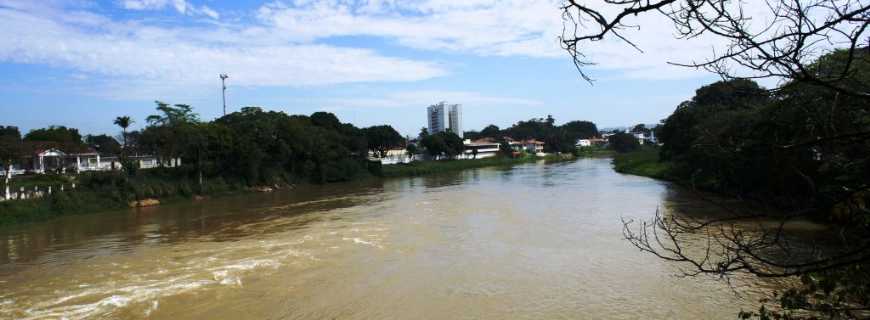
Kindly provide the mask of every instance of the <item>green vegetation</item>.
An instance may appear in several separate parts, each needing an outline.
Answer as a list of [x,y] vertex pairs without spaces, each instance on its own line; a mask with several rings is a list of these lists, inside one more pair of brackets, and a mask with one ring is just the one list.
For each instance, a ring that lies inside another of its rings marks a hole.
[[615,171],[622,173],[644,176],[665,180],[675,180],[669,171],[670,167],[669,163],[659,161],[659,148],[647,146],[633,152],[614,154],[613,161]]
[[640,149],[640,144],[635,136],[631,134],[623,132],[619,132],[615,134],[608,137],[608,141],[609,147],[613,150],[618,153],[623,153],[635,151]]
[[57,175],[42,175],[23,177],[16,177],[14,187],[23,186],[31,190],[33,186],[39,186],[44,192],[48,186],[53,186],[55,192],[42,198],[24,200],[0,202],[0,226],[41,221],[60,216],[93,213],[128,208],[131,201],[155,198],[159,198],[162,203],[178,200],[189,199],[197,195],[219,195],[242,190],[246,187],[241,180],[227,181],[220,177],[209,180],[204,189],[199,189],[197,181],[190,178],[192,168],[184,167],[180,168],[161,168],[139,172],[131,176],[124,172],[99,172],[77,175],[77,189],[57,192],[61,183],[69,189],[73,178]]
[[485,167],[500,166],[509,166],[517,164],[532,162],[540,160],[551,161],[558,161],[562,160],[573,159],[573,157],[561,158],[557,156],[537,157],[533,155],[523,155],[525,156],[514,158],[500,156],[481,159],[455,160],[433,161],[417,161],[407,164],[400,164],[383,166],[381,175],[384,177],[392,177],[415,176],[468,169]]
[[[519,158],[501,157],[476,160],[443,160],[382,167],[380,162],[368,161],[369,154],[384,156],[388,150],[403,148],[413,153],[422,153],[436,159],[453,159],[464,151],[463,141],[450,131],[430,135],[423,130],[418,144],[409,144],[392,127],[385,125],[361,128],[342,122],[332,113],[317,112],[309,116],[294,115],[248,107],[212,121],[202,121],[190,105],[156,102],[156,114],[147,117],[145,129],[128,131],[134,120],[126,116],[118,117],[113,122],[121,129],[120,142],[107,135],[81,136],[77,129],[57,126],[33,130],[23,137],[16,127],[0,127],[0,159],[4,170],[14,164],[23,164],[37,148],[56,148],[69,153],[81,152],[86,146],[104,154],[119,155],[124,170],[120,171],[58,175],[17,176],[3,184],[12,186],[13,192],[23,186],[30,192],[35,185],[43,191],[53,185],[55,192],[40,199],[19,200],[0,203],[0,225],[44,220],[52,217],[126,208],[131,202],[157,198],[162,202],[268,186],[283,186],[299,184],[340,182],[379,176],[387,177],[408,176],[488,166],[508,165],[538,160],[561,161],[563,157],[543,158],[524,156]],[[592,135],[595,127],[592,123],[575,121],[556,128],[550,116],[547,120],[521,122],[505,132],[488,127],[483,131],[492,134],[504,133],[523,138],[545,137],[554,132],[586,132],[577,134]],[[160,165],[157,169],[140,170],[130,157],[135,154],[153,155]],[[60,194],[60,184],[69,188]],[[503,154],[512,155],[508,147]],[[76,182],[75,191],[69,187]]]
[[[779,292],[776,310],[762,307],[758,312],[741,312],[743,318],[825,318],[838,319],[865,318],[870,304],[870,264],[868,258],[870,231],[870,115],[867,85],[870,81],[870,56],[861,49],[837,51],[822,57],[808,67],[811,76],[820,79],[835,79],[827,85],[796,79],[772,91],[764,89],[751,80],[739,79],[717,82],[698,89],[692,99],[682,103],[655,131],[662,145],[660,149],[644,148],[640,150],[616,155],[614,165],[617,171],[676,181],[697,188],[733,196],[764,208],[761,212],[745,213],[753,218],[787,221],[810,219],[829,224],[843,241],[825,250],[811,251],[795,247],[784,234],[782,225],[755,233],[746,233],[738,226],[715,222],[712,251],[725,253],[718,259],[692,256],[671,248],[680,248],[685,233],[695,234],[707,228],[690,226],[660,216],[638,231],[627,229],[627,237],[636,247],[669,260],[689,262],[700,273],[727,274],[735,272],[746,272],[770,278],[800,278],[795,285]],[[649,239],[668,239],[670,243],[654,242]]]
[[605,157],[612,156],[616,153],[613,150],[600,146],[593,145],[588,147],[578,147],[575,152],[576,156],[581,157]]
[[501,129],[494,125],[489,125],[479,132],[475,131],[468,131],[463,134],[465,138],[469,139],[492,138],[490,139],[500,140],[504,137],[509,137],[516,140],[534,139],[545,142],[545,152],[554,153],[575,153],[576,149],[575,144],[578,139],[586,139],[599,136],[598,128],[594,123],[587,121],[571,121],[561,125],[556,125],[555,120],[551,115],[546,118],[531,119],[527,121],[520,121],[509,128]]

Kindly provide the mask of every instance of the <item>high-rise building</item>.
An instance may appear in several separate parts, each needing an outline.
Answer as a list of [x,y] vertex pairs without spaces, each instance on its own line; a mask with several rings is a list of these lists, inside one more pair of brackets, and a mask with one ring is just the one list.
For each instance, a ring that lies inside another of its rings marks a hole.
[[426,113],[429,126],[428,127],[429,133],[433,134],[446,131],[448,128],[454,133],[462,137],[462,106],[457,104],[448,105],[443,101],[436,104],[429,106]]
[[429,106],[427,110],[428,128],[428,132],[431,134],[435,134],[444,131],[446,124],[445,120],[446,116],[445,111],[445,105],[444,101],[434,105]]
[[448,118],[448,124],[451,131],[461,137],[463,137],[463,132],[461,126],[461,105],[457,104],[449,105]]
[[434,134],[442,132],[449,128],[454,133],[462,137],[461,122],[461,106],[457,104],[447,105],[446,102],[439,102],[438,104],[432,105],[427,108],[427,112],[428,130],[430,134]]

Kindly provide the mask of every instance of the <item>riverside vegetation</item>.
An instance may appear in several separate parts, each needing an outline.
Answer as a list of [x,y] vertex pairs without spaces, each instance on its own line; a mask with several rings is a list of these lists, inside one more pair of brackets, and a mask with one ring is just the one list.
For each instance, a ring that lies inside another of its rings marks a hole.
[[[147,127],[138,131],[126,131],[134,121],[128,117],[120,117],[114,121],[122,130],[121,143],[106,135],[82,137],[76,129],[59,126],[33,130],[22,138],[16,127],[0,127],[0,158],[5,168],[33,153],[27,145],[34,143],[67,151],[81,150],[89,146],[101,152],[118,152],[124,170],[108,172],[87,172],[74,175],[46,175],[14,178],[8,183],[14,188],[77,183],[75,191],[57,192],[45,198],[0,202],[0,225],[39,221],[62,215],[87,213],[125,208],[132,202],[159,198],[162,202],[258,189],[291,187],[303,184],[318,184],[379,177],[409,176],[480,167],[515,164],[542,159],[534,156],[515,157],[509,152],[494,158],[470,160],[420,161],[411,164],[381,167],[380,162],[368,161],[369,154],[384,156],[387,150],[407,146],[409,151],[439,158],[452,158],[462,152],[462,142],[457,135],[447,132],[430,135],[423,130],[416,144],[410,144],[388,125],[359,128],[341,121],[332,113],[316,112],[310,116],[290,115],[250,106],[210,122],[201,121],[190,105],[173,105],[157,101],[157,114],[147,117]],[[594,135],[598,130],[592,122],[574,121],[557,127],[552,117],[522,121],[508,129],[492,131],[492,125],[483,131],[495,137],[507,136],[522,139],[539,139],[553,142],[550,152],[565,151],[575,138]],[[159,159],[182,159],[183,167],[140,170],[127,158],[134,154],[153,154]],[[543,160],[563,160],[562,156]]]
[[[870,189],[870,114],[868,98],[801,81],[792,81],[771,92],[750,80],[737,79],[718,82],[698,89],[692,99],[683,103],[655,129],[662,147],[648,147],[616,155],[612,163],[617,171],[673,181],[694,188],[734,197],[759,207],[758,212],[738,214],[725,220],[704,222],[697,225],[660,217],[652,225],[655,229],[626,230],[626,237],[639,248],[670,260],[691,263],[701,272],[721,274],[734,271],[746,271],[764,277],[795,277],[797,285],[778,293],[775,299],[766,301],[757,312],[741,312],[742,317],[775,318],[864,318],[870,309]],[[840,50],[819,58],[810,68],[821,77],[832,70],[842,70],[848,62],[853,70],[833,84],[846,90],[865,93],[870,82],[870,56],[862,51]],[[783,229],[787,221],[810,219],[826,225],[837,234],[826,249],[791,247]],[[692,256],[677,249],[683,234],[707,230],[707,226],[715,226],[718,240],[727,254],[719,259]],[[736,232],[740,228],[728,223],[748,219],[774,219],[779,227],[763,228],[758,233]],[[673,240],[663,245],[652,244],[646,236],[650,231]]]

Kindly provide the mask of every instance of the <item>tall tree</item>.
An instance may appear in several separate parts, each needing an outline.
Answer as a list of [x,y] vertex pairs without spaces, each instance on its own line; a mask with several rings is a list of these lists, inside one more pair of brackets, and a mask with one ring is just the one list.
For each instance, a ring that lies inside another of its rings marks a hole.
[[385,157],[388,149],[399,147],[404,143],[404,138],[394,129],[388,125],[381,125],[379,126],[374,126],[363,129],[363,133],[367,141],[368,150],[378,153],[379,157]]
[[0,126],[0,161],[2,161],[5,171],[4,183],[5,191],[5,197],[7,200],[10,196],[10,184],[13,165],[23,156],[22,140],[20,132],[18,128],[13,126]]
[[198,114],[194,113],[192,108],[190,105],[180,104],[171,105],[161,101],[155,101],[156,109],[160,113],[146,117],[146,120],[151,126],[176,125],[181,125],[187,123],[194,123],[199,122]]
[[125,149],[128,147],[127,130],[134,122],[129,116],[119,116],[114,120],[114,124],[120,127],[122,130],[123,148]]

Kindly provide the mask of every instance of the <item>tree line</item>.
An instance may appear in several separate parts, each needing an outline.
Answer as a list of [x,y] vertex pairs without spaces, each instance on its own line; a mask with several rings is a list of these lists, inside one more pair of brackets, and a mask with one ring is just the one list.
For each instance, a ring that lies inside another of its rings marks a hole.
[[[726,194],[763,206],[755,212],[743,212],[725,221],[687,222],[674,217],[657,216],[656,221],[637,230],[626,229],[627,238],[639,248],[670,260],[691,263],[698,273],[728,274],[741,271],[765,277],[799,277],[800,284],[780,293],[779,312],[764,309],[744,316],[799,318],[801,314],[839,318],[867,317],[870,304],[870,187],[870,99],[844,92],[866,92],[870,83],[870,55],[864,49],[854,50],[843,49],[824,55],[807,66],[814,78],[830,78],[830,74],[851,64],[849,74],[832,84],[837,89],[797,79],[789,81],[774,90],[765,89],[751,79],[724,80],[697,89],[693,98],[678,105],[675,111],[656,128],[657,137],[663,144],[660,150],[660,161],[668,165],[668,175],[693,187]],[[786,236],[782,226],[796,219],[810,219],[829,224],[839,236],[834,245],[823,250],[813,246],[803,246]],[[678,250],[683,234],[705,232],[716,225],[711,250],[724,252],[720,258],[707,255],[695,256]],[[770,217],[783,223],[751,233],[727,222]],[[656,244],[647,236],[654,232],[671,240]]]
[[202,121],[189,105],[156,101],[156,113],[144,119],[146,125],[142,130],[128,131],[134,120],[126,116],[115,119],[114,123],[123,129],[119,139],[106,135],[89,135],[82,138],[77,129],[58,126],[32,130],[23,137],[16,126],[0,126],[0,159],[7,170],[32,155],[34,145],[53,147],[69,153],[79,153],[90,147],[103,154],[119,155],[128,175],[135,175],[137,170],[129,158],[134,155],[152,155],[165,164],[169,159],[180,158],[201,185],[210,177],[230,177],[251,185],[298,181],[323,182],[342,181],[370,173],[369,152],[384,153],[387,149],[405,146],[405,141],[392,127],[385,125],[361,128],[342,122],[332,113],[317,112],[309,116],[286,114],[282,112],[265,111],[257,107],[248,107],[212,121]]
[[495,125],[489,125],[478,131],[465,131],[464,137],[470,139],[490,138],[491,139],[500,140],[506,137],[516,140],[534,139],[545,142],[545,152],[568,153],[576,152],[576,144],[579,139],[587,139],[600,136],[599,131],[595,123],[588,121],[570,121],[560,125],[555,124],[556,120],[550,114],[545,118],[535,118],[524,121],[520,121],[507,128],[502,129]]

